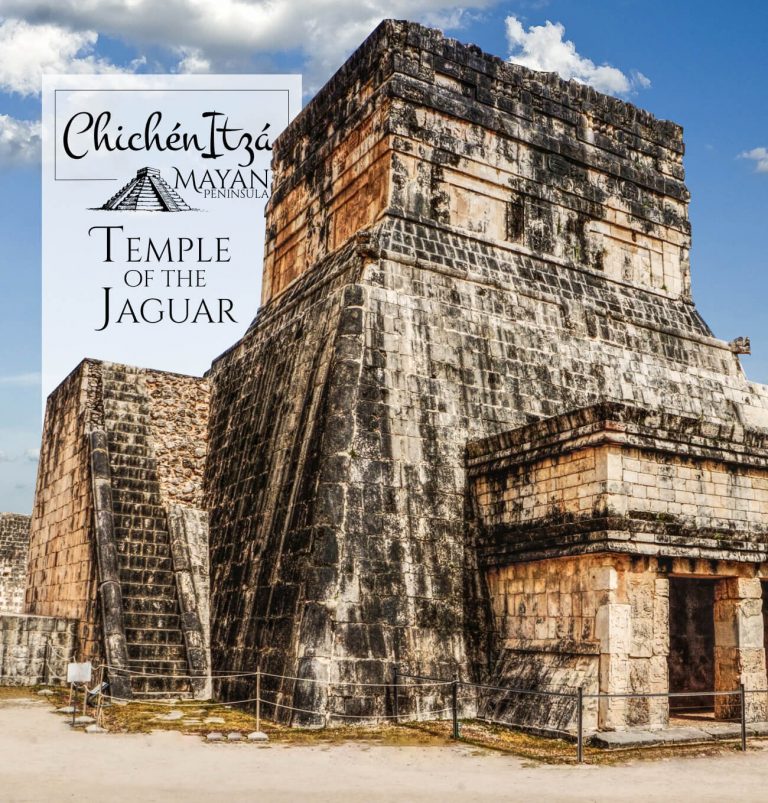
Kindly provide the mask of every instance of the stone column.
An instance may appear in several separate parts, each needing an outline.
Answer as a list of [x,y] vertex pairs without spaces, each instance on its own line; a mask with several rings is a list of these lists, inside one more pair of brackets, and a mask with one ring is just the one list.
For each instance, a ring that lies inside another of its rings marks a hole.
[[[629,693],[631,625],[631,604],[617,602],[618,573],[614,567],[605,566],[590,573],[591,588],[602,597],[596,613],[595,633],[600,645],[599,682],[600,693]],[[598,726],[600,730],[612,730],[625,728],[626,724],[627,698],[606,699],[600,698],[598,710]]]
[[[714,612],[715,632],[715,690],[736,690],[743,681],[746,690],[766,688],[766,662],[763,631],[762,592],[760,580],[756,578],[726,578],[716,583]],[[748,694],[746,707],[747,721],[762,721],[766,719],[766,694]],[[715,716],[719,718],[731,718],[740,716],[738,697],[724,696],[715,698]]]

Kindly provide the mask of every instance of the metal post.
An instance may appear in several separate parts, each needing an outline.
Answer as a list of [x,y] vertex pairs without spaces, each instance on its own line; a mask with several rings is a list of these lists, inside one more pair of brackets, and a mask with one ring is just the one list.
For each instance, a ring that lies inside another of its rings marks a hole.
[[741,737],[741,747],[742,751],[746,752],[747,748],[746,719],[746,700],[745,687],[742,681],[739,686],[740,702]]
[[392,675],[393,683],[393,719],[396,725],[399,721],[399,682],[400,678],[399,673],[399,668],[397,663],[395,663],[393,669]]
[[577,695],[577,759],[578,763],[583,763],[583,687],[579,687]]
[[458,677],[455,677],[452,683],[452,709],[453,729],[452,738],[456,740],[460,739],[458,716],[458,690],[459,682]]
[[261,733],[260,722],[260,710],[261,684],[261,680],[260,665],[256,672],[256,731]]

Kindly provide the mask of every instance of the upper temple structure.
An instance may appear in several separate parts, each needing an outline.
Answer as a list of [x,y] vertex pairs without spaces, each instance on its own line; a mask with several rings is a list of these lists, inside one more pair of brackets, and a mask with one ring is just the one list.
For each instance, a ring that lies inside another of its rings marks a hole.
[[[768,582],[768,388],[746,380],[735,345],[716,339],[693,305],[690,283],[690,231],[681,128],[584,85],[510,64],[415,24],[386,20],[358,49],[275,142],[261,308],[244,337],[216,360],[204,380],[87,360],[49,397],[30,540],[25,612],[77,620],[81,654],[108,662],[112,684],[124,696],[160,690],[247,699],[253,679],[209,685],[211,673],[261,670],[285,678],[266,682],[283,720],[326,721],[342,715],[374,719],[391,711],[382,689],[349,685],[388,683],[396,664],[423,675],[469,679],[517,689],[617,693],[766,689],[764,581]],[[478,715],[560,732],[574,729],[574,699],[489,695],[479,702]],[[664,725],[670,715],[667,697],[588,699],[584,719],[591,730]],[[763,696],[748,697],[750,720],[768,719]],[[715,716],[729,717],[734,699],[715,696]]]

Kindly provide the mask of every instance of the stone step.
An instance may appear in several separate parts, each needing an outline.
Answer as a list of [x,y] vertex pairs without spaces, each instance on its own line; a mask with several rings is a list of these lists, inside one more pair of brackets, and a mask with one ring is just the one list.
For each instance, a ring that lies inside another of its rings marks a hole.
[[189,669],[186,660],[164,660],[136,659],[129,656],[127,664],[128,669],[132,671],[156,675],[160,674],[173,676],[174,675],[185,675],[189,674]]
[[167,587],[173,589],[175,594],[175,579],[172,571],[167,568],[134,568],[130,566],[119,565],[120,580],[123,585],[149,586],[160,589]]
[[[161,557],[170,556],[170,542],[168,532],[162,530],[150,531],[135,527],[133,528],[119,528],[120,535],[117,540],[119,554],[155,555]],[[126,551],[119,551],[124,546]]]
[[165,516],[165,509],[163,506],[156,504],[131,503],[127,497],[124,498],[120,496],[116,497],[113,493],[113,513],[120,515],[127,515],[158,518]]
[[182,678],[160,678],[132,676],[131,681],[132,692],[135,698],[158,699],[163,699],[163,697],[185,699],[192,699],[189,680]]
[[169,663],[182,662],[186,668],[186,650],[183,644],[158,643],[145,641],[137,642],[133,642],[127,641],[127,650],[130,664],[136,661],[150,662]]
[[[138,598],[157,599],[166,599],[175,601],[176,593],[175,584],[167,583],[164,584],[156,583],[149,585],[144,581],[138,582],[134,582],[130,579],[124,580],[121,575],[121,588],[124,599]],[[172,576],[168,579],[173,580]]]
[[155,500],[158,504],[162,501],[159,492],[159,484],[157,480],[149,480],[133,475],[134,469],[118,475],[113,474],[113,499],[116,495],[121,500],[129,498],[134,499],[141,496],[141,501],[145,502]]
[[157,612],[151,613],[141,613],[126,611],[124,608],[123,620],[126,633],[130,630],[151,632],[163,630],[176,631],[180,632],[180,615],[174,611],[166,613]]
[[121,419],[111,424],[110,430],[110,434],[114,437],[116,433],[127,434],[138,434],[149,437],[149,427],[147,426],[148,422],[130,422],[121,417]]
[[131,469],[153,471],[157,477],[157,462],[154,454],[149,451],[148,447],[125,444],[113,445],[107,444],[110,452],[110,467],[111,473],[120,476]]
[[[126,456],[142,459],[148,462],[154,458],[147,443],[141,444],[133,442],[112,441],[108,439],[107,443],[110,456],[119,453]],[[121,468],[111,463],[110,466],[118,470]]]
[[[126,642],[134,647],[145,645],[169,646],[184,647],[184,635],[179,627],[173,628],[159,628],[125,627],[125,638]],[[170,656],[164,654],[163,658],[169,658]]]
[[170,557],[169,539],[167,533],[157,533],[157,540],[149,540],[149,536],[156,535],[136,526],[121,529],[132,530],[138,537],[134,540],[123,539],[117,543],[118,554],[122,557],[140,557],[165,559]]
[[125,593],[125,589],[123,586],[123,601],[124,619],[127,623],[132,615],[140,615],[167,616],[178,615],[178,607],[176,602],[176,598],[162,597],[129,596]]
[[[136,481],[141,480],[154,483],[157,482],[157,467],[153,459],[152,465],[148,465],[148,460],[144,457],[130,458],[133,462],[129,464],[114,465],[114,459],[111,468],[111,472],[112,476],[121,477]],[[120,458],[120,455],[115,456]]]
[[120,565],[121,569],[133,571],[152,572],[159,572],[157,571],[172,573],[172,562],[170,556],[151,556],[131,554],[132,555],[124,555]]
[[136,397],[137,399],[144,400],[145,396],[141,389],[137,385],[136,380],[127,381],[120,379],[110,379],[106,384],[105,391],[109,391],[105,395],[110,401],[122,399],[124,397]]

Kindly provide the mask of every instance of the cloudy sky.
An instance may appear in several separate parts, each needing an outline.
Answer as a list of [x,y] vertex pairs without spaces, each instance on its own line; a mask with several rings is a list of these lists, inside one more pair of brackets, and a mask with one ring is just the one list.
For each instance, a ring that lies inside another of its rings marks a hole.
[[743,359],[749,377],[768,383],[768,325],[764,311],[768,280],[765,238],[768,191],[768,49],[764,45],[768,8],[763,0],[738,0],[725,14],[722,5],[691,0],[519,0],[446,0],[93,0],[0,0],[0,227],[2,279],[0,298],[0,510],[30,512],[40,434],[40,183],[39,156],[40,76],[44,73],[175,72],[302,72],[308,98],[383,17],[407,18],[439,27],[458,38],[535,69],[550,70],[624,98],[685,126],[687,182],[692,192],[691,216],[694,228],[692,263],[695,301],[719,338],[752,337],[753,356]]

